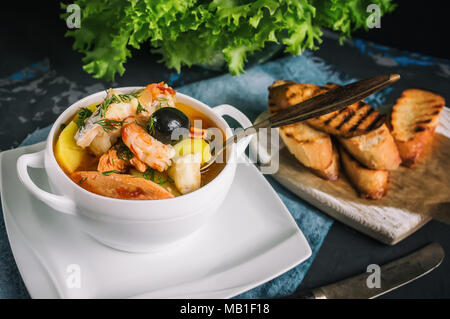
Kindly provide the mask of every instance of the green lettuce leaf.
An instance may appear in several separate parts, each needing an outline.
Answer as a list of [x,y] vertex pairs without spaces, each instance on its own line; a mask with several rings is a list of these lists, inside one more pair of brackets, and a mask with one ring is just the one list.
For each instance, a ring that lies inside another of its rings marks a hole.
[[[83,69],[97,78],[112,81],[116,74],[123,75],[127,59],[131,57],[131,49],[140,49],[143,43],[149,43],[162,58],[167,67],[180,71],[182,66],[207,63],[219,56],[226,61],[230,73],[236,75],[243,73],[247,57],[257,51],[264,49],[267,43],[273,42],[285,45],[286,52],[297,55],[308,49],[313,50],[318,49],[321,39],[323,26],[339,32],[342,40],[350,36],[352,31],[362,28],[367,29],[366,20],[370,14],[367,10],[367,6],[372,3],[379,6],[382,14],[391,12],[395,6],[391,0],[257,0],[115,0],[75,0],[81,9],[81,28],[70,30],[65,35],[74,38],[73,49],[83,54]],[[70,13],[65,13],[60,16],[65,20]]]

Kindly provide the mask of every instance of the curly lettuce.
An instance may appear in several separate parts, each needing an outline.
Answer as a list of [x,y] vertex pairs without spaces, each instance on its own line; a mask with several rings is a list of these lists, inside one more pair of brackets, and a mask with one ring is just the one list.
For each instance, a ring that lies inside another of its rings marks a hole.
[[[219,53],[223,55],[231,74],[236,75],[243,73],[247,57],[256,51],[262,50],[268,42],[282,43],[285,47],[285,51],[294,55],[300,55],[305,49],[316,50],[321,42],[322,32],[320,28],[325,27],[340,32],[342,39],[349,37],[351,32],[360,28],[367,28],[366,20],[370,13],[366,11],[369,4],[377,4],[382,14],[390,12],[396,7],[391,0],[279,0],[211,0],[75,0],[81,9],[81,28],[67,31],[66,36],[74,38],[73,49],[83,54],[83,69],[94,76],[112,82],[116,74],[123,75],[127,59],[131,57],[131,48],[140,49],[143,43],[150,43],[156,53],[163,55],[161,60],[168,67],[180,71],[181,67],[210,62]],[[62,18],[66,19],[70,13],[63,13]]]

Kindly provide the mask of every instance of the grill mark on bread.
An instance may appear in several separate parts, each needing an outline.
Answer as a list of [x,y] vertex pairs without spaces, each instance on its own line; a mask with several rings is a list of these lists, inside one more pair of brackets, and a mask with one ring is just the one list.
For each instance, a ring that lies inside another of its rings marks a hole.
[[[344,109],[340,109],[342,110],[336,111],[333,113],[328,114],[331,115],[324,123],[327,125],[331,123],[330,122],[338,116],[343,112],[346,110]],[[317,120],[320,117],[316,117]]]
[[380,114],[378,114],[375,120],[366,128],[366,132],[372,131],[373,130],[381,125],[380,121],[381,122],[384,121],[384,116]]
[[340,130],[341,127],[346,123],[354,116],[355,112],[352,110],[345,115],[344,116],[340,123],[336,126],[336,129]]
[[360,118],[349,130],[350,132],[354,132],[361,124],[374,110],[373,108],[369,108],[367,112],[361,117]]

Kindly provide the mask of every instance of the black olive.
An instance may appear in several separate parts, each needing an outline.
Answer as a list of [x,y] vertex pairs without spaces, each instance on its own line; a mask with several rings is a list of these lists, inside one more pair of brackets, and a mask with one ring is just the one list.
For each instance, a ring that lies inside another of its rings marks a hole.
[[176,108],[172,107],[165,107],[161,108],[154,112],[150,118],[147,128],[150,134],[163,143],[167,144],[178,141],[178,136],[174,137],[176,139],[172,141],[172,134],[174,130],[182,128],[186,129],[188,133],[190,126],[190,120],[183,112]]

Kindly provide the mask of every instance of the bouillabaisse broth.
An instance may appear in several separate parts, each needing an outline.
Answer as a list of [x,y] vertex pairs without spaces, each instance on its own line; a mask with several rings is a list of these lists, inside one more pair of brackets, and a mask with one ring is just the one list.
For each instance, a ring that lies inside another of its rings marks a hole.
[[[103,108],[108,98],[101,104],[88,106],[79,110],[61,129],[55,140],[54,148],[57,161],[66,174],[81,187],[100,195],[123,199],[160,199],[174,197],[188,193],[206,185],[218,175],[226,164],[214,162],[205,172],[200,173],[199,167],[210,155],[209,145],[206,139],[206,130],[218,127],[212,120],[189,106],[173,101],[173,105],[166,104],[162,106],[174,106],[169,110],[162,110],[161,104],[147,119],[138,109],[147,111],[142,98],[136,99],[138,105],[132,116],[124,120],[110,120],[107,116],[114,113],[122,101],[134,101],[118,93],[110,93],[114,102],[114,94],[118,96],[112,107]],[[170,126],[174,123],[183,122],[184,116],[188,118],[190,135],[179,141],[166,143],[162,141],[164,137],[164,125]],[[90,119],[96,116],[95,112],[105,112],[104,118]],[[83,136],[97,132],[96,138]],[[200,145],[201,155],[195,150],[195,145]],[[162,102],[167,100],[161,97],[161,89],[158,94]],[[220,129],[222,142],[225,136]],[[158,117],[157,112],[164,115]]]

